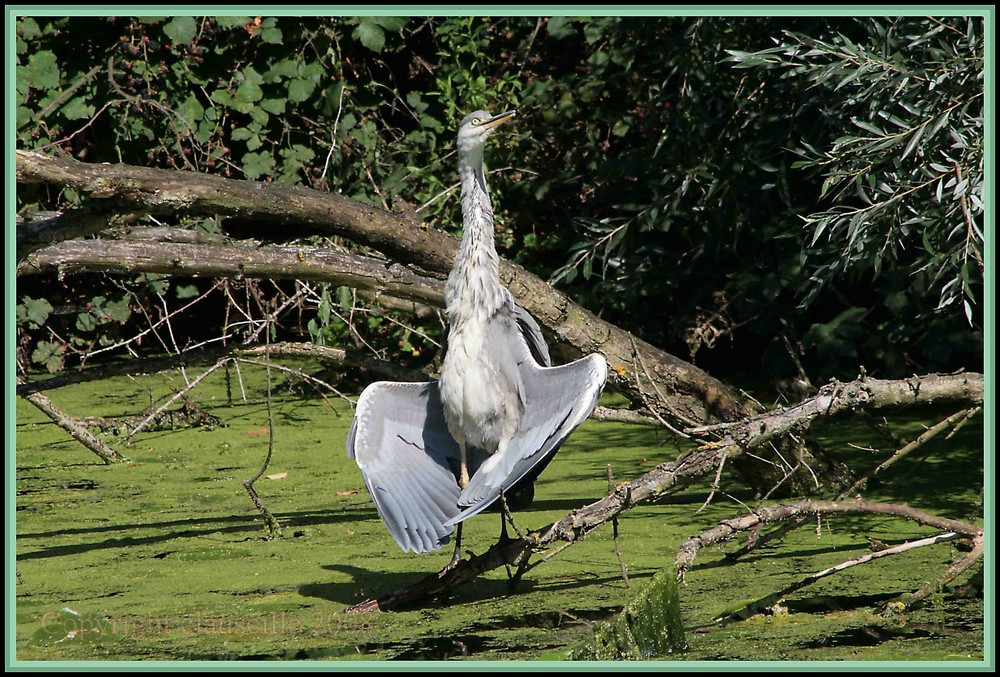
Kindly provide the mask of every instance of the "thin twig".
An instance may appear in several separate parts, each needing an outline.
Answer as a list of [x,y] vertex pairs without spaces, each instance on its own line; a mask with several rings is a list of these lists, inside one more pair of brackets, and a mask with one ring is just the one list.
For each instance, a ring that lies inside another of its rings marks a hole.
[[253,503],[264,518],[269,532],[269,538],[281,537],[281,527],[278,521],[263,503],[256,492],[253,485],[266,471],[269,466],[272,457],[274,445],[274,430],[272,410],[272,389],[270,365],[269,361],[266,367],[267,381],[267,388],[266,407],[268,419],[268,446],[265,459],[259,471],[251,478],[243,481],[244,486]]
[[99,354],[124,346],[131,344],[147,334],[153,331],[161,324],[168,321],[173,316],[183,312],[189,308],[202,300],[219,288],[220,283],[216,282],[211,288],[187,304],[177,309],[160,320],[145,330],[130,338],[91,352],[81,358],[85,361]]
[[700,514],[708,505],[711,501],[720,485],[721,480],[721,476],[728,454],[724,452],[720,457],[715,477],[711,485],[709,493],[702,505],[695,511],[695,514]]
[[[236,361],[276,369],[290,374],[314,386],[320,386],[334,393],[339,397],[354,406],[354,401],[331,385],[322,380],[305,373],[300,370],[275,364],[271,364],[268,357],[264,362],[245,358],[237,358]],[[318,388],[317,390],[326,402],[330,403],[322,392]],[[331,408],[336,412],[333,408],[331,403]]]
[[41,121],[68,101],[77,90],[88,82],[101,70],[102,66],[98,65],[93,67],[70,86],[61,92],[40,112],[35,115],[25,119],[18,127],[18,130],[32,120]]
[[[647,393],[643,390],[639,375],[639,369],[633,369],[636,383],[636,389],[642,399],[647,410],[659,421],[661,425],[677,435],[684,438],[690,439],[690,435],[677,429],[668,423],[659,413],[655,407],[650,405]],[[647,379],[652,383],[652,380],[640,355],[633,336],[629,333],[629,338],[632,348],[633,360],[633,364],[641,367]],[[666,404],[664,399],[658,394],[660,403]],[[687,422],[683,417],[678,416],[678,418]]]
[[127,442],[156,418],[160,415],[172,404],[182,397],[209,375],[225,364],[231,358],[226,357],[216,363],[180,390],[172,397],[160,407],[153,412],[123,438]]
[[926,430],[915,439],[898,450],[888,459],[883,462],[838,495],[837,500],[852,493],[879,473],[924,444],[955,423],[963,421],[969,417],[971,409],[964,409],[945,418]]
[[945,440],[951,439],[967,422],[982,410],[982,406],[976,406],[966,410],[966,417],[957,423],[948,434],[945,438]]
[[337,146],[337,135],[338,127],[343,107],[343,97],[346,90],[346,85],[342,82],[338,100],[338,106],[331,134],[331,138],[330,149],[324,163],[324,167],[320,176],[320,180],[324,179],[329,168],[330,162],[334,151]]
[[860,564],[864,564],[886,556],[894,555],[917,548],[958,539],[959,535],[953,532],[947,532],[871,553],[854,559],[848,560],[837,565],[812,574],[775,592],[757,600],[726,616],[715,622],[724,622],[734,620],[743,620],[760,613],[765,609],[771,607],[788,595],[826,577]]
[[[623,580],[626,588],[630,587],[628,576],[628,568],[622,553],[619,540],[619,525],[617,515],[612,520],[614,545],[616,554],[620,564]],[[616,489],[611,464],[607,464],[608,495],[612,495]]]

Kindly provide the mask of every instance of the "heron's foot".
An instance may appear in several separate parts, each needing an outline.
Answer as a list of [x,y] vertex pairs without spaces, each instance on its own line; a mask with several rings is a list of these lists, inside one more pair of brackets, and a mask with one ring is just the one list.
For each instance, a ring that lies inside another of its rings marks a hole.
[[438,577],[442,577],[448,573],[458,565],[462,560],[461,552],[456,550],[450,562],[443,568],[438,572]]
[[[528,569],[528,563],[532,553],[530,548],[519,553],[510,564],[505,561],[505,567],[508,577],[508,583],[512,592],[515,591],[524,574]],[[512,574],[511,570],[511,564],[516,567]]]
[[[437,574],[439,578],[444,576],[459,565],[463,560],[461,550],[456,546],[453,556],[448,564],[440,570]],[[469,554],[472,555],[471,551]]]
[[[501,548],[516,541],[508,535],[507,526],[508,520],[517,535],[517,541],[526,541],[526,536],[518,527],[513,519],[503,491],[501,488],[500,497],[502,510],[501,519],[501,532],[498,544]],[[531,553],[531,548],[518,552],[509,562],[505,556],[504,565],[512,591],[516,587],[526,569],[528,559]],[[517,567],[512,573],[511,566]],[[532,535],[537,542],[537,536],[532,534]]]
[[450,561],[438,574],[439,577],[443,576],[457,566],[462,560],[462,548],[461,550],[462,538],[461,523],[459,523],[455,532],[455,545],[452,557]]

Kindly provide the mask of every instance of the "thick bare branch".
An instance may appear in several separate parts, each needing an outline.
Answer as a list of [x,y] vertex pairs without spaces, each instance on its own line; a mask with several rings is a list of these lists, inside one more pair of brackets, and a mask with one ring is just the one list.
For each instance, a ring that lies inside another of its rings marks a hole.
[[78,272],[153,273],[190,277],[214,277],[313,280],[371,290],[439,306],[443,305],[443,282],[419,275],[402,265],[368,257],[355,256],[317,247],[243,246],[146,241],[80,240],[57,243],[31,254],[18,267],[18,275],[57,271],[61,273]]
[[49,215],[44,218],[22,221],[19,217],[16,233],[16,253],[18,262],[32,252],[53,243],[102,232],[117,224],[124,224],[134,219],[136,215],[121,215],[86,209],[78,209],[67,212]]
[[982,403],[984,384],[983,374],[974,373],[960,373],[947,375],[932,374],[899,380],[882,380],[863,377],[849,383],[832,383],[821,388],[818,394],[793,407],[773,411],[743,421],[690,428],[686,432],[698,435],[724,433],[724,441],[739,445],[752,438],[762,443],[784,435],[806,425],[820,415],[828,415],[856,409],[882,409],[934,403],[939,401],[960,402],[975,406]]
[[124,462],[128,459],[106,444],[98,437],[89,431],[84,423],[68,415],[58,407],[44,393],[36,392],[25,395],[25,398],[39,409],[57,425],[64,430],[81,444],[101,458],[104,463]]

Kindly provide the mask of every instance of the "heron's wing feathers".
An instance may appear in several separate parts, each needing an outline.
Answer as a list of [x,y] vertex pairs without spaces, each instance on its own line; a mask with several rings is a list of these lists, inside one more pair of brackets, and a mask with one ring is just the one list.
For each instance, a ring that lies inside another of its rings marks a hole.
[[454,527],[447,523],[458,513],[459,486],[449,460],[459,459],[460,451],[445,422],[437,382],[417,383],[377,382],[368,386],[359,397],[354,420],[347,441],[347,454],[357,462],[380,516],[393,537],[404,551],[425,552],[439,548],[449,539]]
[[517,304],[513,304],[514,317],[521,334],[524,338],[532,356],[539,365],[545,367],[551,366],[551,360],[548,346],[545,341],[539,325],[533,317],[523,308]]
[[594,354],[568,364],[549,368],[539,366],[523,355],[519,364],[525,397],[524,412],[518,431],[510,442],[505,453],[494,454],[481,465],[459,498],[459,504],[463,509],[461,513],[449,520],[447,524],[454,525],[482,511],[499,498],[501,489],[508,491],[537,468],[541,469],[575,427],[588,417],[596,405],[606,380],[607,366],[603,356]]

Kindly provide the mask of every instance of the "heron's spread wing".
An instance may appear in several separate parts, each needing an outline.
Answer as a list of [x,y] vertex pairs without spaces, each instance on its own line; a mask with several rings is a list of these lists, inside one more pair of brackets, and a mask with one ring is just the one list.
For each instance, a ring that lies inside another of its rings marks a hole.
[[347,455],[357,461],[380,516],[393,537],[404,551],[425,552],[439,548],[449,539],[454,527],[448,523],[458,512],[459,486],[450,462],[459,458],[459,450],[445,423],[437,382],[417,383],[377,382],[368,386],[359,398],[354,419],[347,441]]
[[515,348],[523,390],[524,412],[517,433],[510,441],[504,453],[496,453],[481,465],[459,498],[462,512],[446,524],[454,525],[480,512],[499,498],[501,489],[508,491],[520,481],[537,474],[575,427],[588,417],[596,405],[606,380],[607,369],[604,357],[594,354],[566,365],[555,367],[540,367],[528,354],[527,346],[519,336],[498,336],[495,340],[521,341]]

